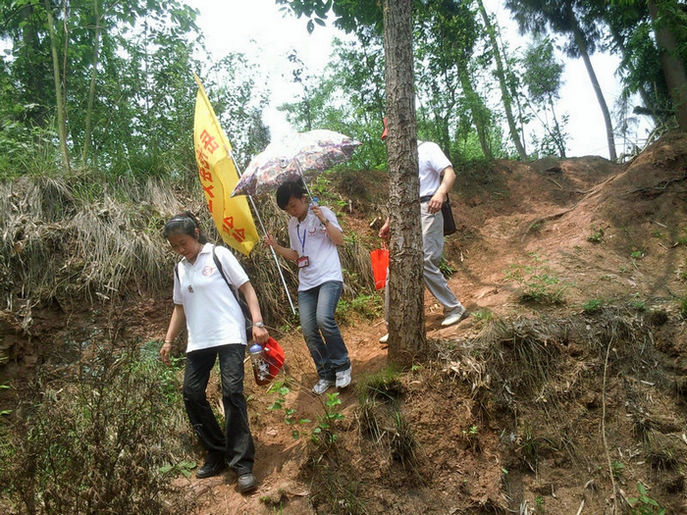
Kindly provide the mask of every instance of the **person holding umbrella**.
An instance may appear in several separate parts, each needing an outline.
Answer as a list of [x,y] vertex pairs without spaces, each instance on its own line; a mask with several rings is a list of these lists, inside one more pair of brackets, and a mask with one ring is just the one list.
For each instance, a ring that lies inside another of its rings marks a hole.
[[[165,364],[170,364],[171,345],[185,324],[188,336],[183,392],[184,403],[189,420],[201,443],[208,453],[204,465],[195,473],[199,479],[221,474],[228,466],[236,471],[238,478],[238,489],[242,494],[257,488],[256,478],[252,472],[255,450],[249,427],[246,402],[243,392],[244,364],[246,342],[246,321],[231,284],[240,290],[245,298],[253,320],[252,337],[258,343],[265,343],[270,336],[264,326],[256,294],[244,270],[230,251],[224,247],[216,247],[208,242],[193,214],[186,212],[169,219],[162,232],[174,251],[183,257],[175,269],[173,298],[174,308],[160,355]],[[211,370],[219,357],[225,424],[224,431],[219,425],[205,394]]]
[[343,289],[343,276],[337,246],[344,244],[343,232],[334,213],[328,207],[308,204],[303,182],[287,181],[280,185],[276,193],[277,205],[291,217],[288,223],[289,247],[283,247],[268,233],[263,240],[281,256],[297,263],[299,274],[298,301],[301,325],[305,341],[315,364],[319,380],[312,389],[315,394],[320,395],[333,385],[340,389],[347,387],[351,381],[351,365],[347,350],[334,316],[335,309]]

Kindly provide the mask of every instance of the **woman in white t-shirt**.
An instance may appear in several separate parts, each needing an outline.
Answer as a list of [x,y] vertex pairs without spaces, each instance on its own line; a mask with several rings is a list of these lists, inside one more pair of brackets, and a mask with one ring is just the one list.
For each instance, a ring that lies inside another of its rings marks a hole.
[[[166,223],[163,233],[175,252],[183,257],[175,269],[173,301],[174,308],[160,355],[163,361],[168,364],[172,343],[185,324],[188,335],[183,393],[186,411],[192,426],[208,454],[204,464],[195,474],[200,478],[220,475],[228,466],[236,471],[238,478],[238,490],[243,493],[253,490],[258,486],[252,471],[255,451],[248,420],[246,402],[243,392],[244,364],[246,341],[246,321],[235,294],[230,288],[229,283],[240,290],[246,300],[253,320],[252,337],[256,341],[263,344],[270,337],[264,326],[256,294],[245,272],[233,254],[226,247],[216,247],[208,242],[193,214],[186,212],[174,217]],[[219,357],[225,424],[224,431],[219,425],[205,394],[211,370]]]
[[297,263],[299,274],[298,298],[300,317],[304,338],[315,364],[319,379],[312,391],[320,396],[333,384],[338,388],[346,388],[351,382],[351,365],[346,347],[335,319],[334,313],[343,288],[343,277],[337,247],[343,244],[343,232],[333,212],[327,207],[308,204],[302,182],[286,182],[278,188],[276,195],[278,206],[292,216],[288,224],[289,248],[280,246],[270,234],[265,237],[265,243],[273,247],[278,254]]

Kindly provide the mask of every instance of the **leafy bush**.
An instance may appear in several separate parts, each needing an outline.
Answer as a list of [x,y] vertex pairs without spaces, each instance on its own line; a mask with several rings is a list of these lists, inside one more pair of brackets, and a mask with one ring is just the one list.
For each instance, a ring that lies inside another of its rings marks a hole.
[[160,343],[152,342],[142,354],[133,344],[122,350],[111,343],[97,347],[95,343],[85,342],[80,345],[82,359],[68,373],[51,371],[45,366],[31,386],[33,402],[26,401],[17,408],[24,414],[6,429],[7,443],[0,448],[2,468],[0,479],[10,500],[30,513],[157,513],[186,512],[161,473],[189,448],[189,440],[179,436],[187,432],[176,369],[164,367],[153,355]]

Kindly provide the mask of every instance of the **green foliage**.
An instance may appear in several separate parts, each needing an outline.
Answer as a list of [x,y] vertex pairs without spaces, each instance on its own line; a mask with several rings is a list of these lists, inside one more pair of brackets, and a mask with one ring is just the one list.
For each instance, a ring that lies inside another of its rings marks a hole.
[[637,482],[638,497],[633,497],[627,500],[632,508],[632,515],[664,515],[666,512],[665,508],[661,507],[657,501],[649,496],[646,487],[641,482]]
[[646,311],[646,303],[643,301],[639,299],[635,299],[631,301],[631,306],[638,311],[642,312]]
[[682,297],[679,300],[679,306],[680,314],[682,318],[687,319],[687,295]]
[[599,299],[592,299],[583,303],[583,308],[584,312],[589,313],[594,313],[600,310],[603,305],[603,301]]
[[612,474],[616,480],[619,479],[625,467],[623,463],[619,461],[615,460],[614,460],[611,465]]
[[197,463],[193,461],[184,460],[177,463],[165,465],[158,469],[159,472],[164,475],[168,475],[173,477],[178,475],[182,475],[187,478],[190,478],[191,474],[191,470],[197,467]]
[[634,260],[643,258],[645,254],[644,253],[642,250],[634,250],[633,252],[632,250],[630,257]]
[[[338,392],[327,394],[322,404],[323,408],[323,414],[319,415],[314,426],[309,428],[308,436],[314,445],[328,447],[334,444],[338,438],[334,426],[336,422],[346,417],[338,411],[341,403]],[[299,418],[296,410],[286,405],[286,397],[291,390],[286,381],[277,381],[270,386],[268,393],[273,393],[276,397],[273,403],[269,408],[271,410],[284,412],[284,421],[287,426],[293,426],[291,432],[293,438],[298,439],[302,436],[298,426],[312,426],[312,420],[305,418]]]
[[520,289],[520,299],[524,302],[530,302],[538,304],[560,304],[564,302],[563,294],[569,285],[554,275],[552,271],[536,253],[529,253],[530,262],[523,264],[512,264],[506,274],[506,279],[516,282]]
[[364,375],[358,379],[358,384],[356,390],[360,404],[364,404],[371,399],[378,399],[387,402],[394,402],[402,396],[404,390],[399,378],[399,373],[393,366],[389,366],[373,374]]
[[525,69],[522,80],[528,94],[521,93],[529,110],[544,130],[544,135],[540,137],[533,136],[533,143],[539,156],[553,155],[566,156],[565,142],[568,137],[563,128],[568,119],[564,116],[559,123],[554,107],[562,84],[563,65],[554,57],[553,42],[549,39],[540,39],[528,47],[523,58],[523,64]]
[[493,319],[494,315],[492,311],[487,308],[482,308],[482,309],[472,312],[472,316],[480,322],[485,323]]
[[450,278],[455,272],[456,271],[454,267],[447,261],[443,255],[442,256],[439,264],[439,268],[442,273],[446,278]]
[[179,0],[151,3],[144,0],[113,2],[75,0],[65,9],[41,2],[6,2],[0,5],[3,20],[7,20],[0,30],[8,45],[7,53],[0,57],[0,178],[27,174],[64,173],[58,151],[54,117],[56,108],[52,61],[44,56],[50,54],[45,5],[50,5],[56,31],[55,38],[67,117],[66,124],[68,149],[76,168],[91,167],[115,176],[168,177],[174,173],[195,176],[195,161],[191,138],[196,87],[191,71],[200,73],[212,101],[219,97],[215,110],[225,127],[232,127],[229,137],[234,144],[237,161],[241,162],[259,146],[264,146],[269,137],[260,118],[267,99],[257,70],[242,57],[232,54],[219,61],[217,70],[192,56],[205,52],[195,21],[198,12]]
[[311,435],[311,439],[315,444],[320,445],[330,446],[336,442],[338,436],[334,431],[334,424],[346,417],[339,411],[341,403],[338,392],[333,393],[327,393],[324,403],[324,414],[318,416],[317,425],[313,430]]
[[268,393],[273,393],[277,396],[273,403],[268,409],[276,411],[284,410],[284,421],[287,426],[294,426],[291,431],[292,437],[296,440],[300,438],[301,434],[297,426],[308,424],[312,422],[310,419],[302,418],[297,418],[296,410],[285,405],[286,401],[286,396],[291,390],[285,381],[277,381],[270,386]]
[[332,185],[331,177],[327,174],[319,174],[312,180],[308,182],[309,189],[312,195],[317,198],[318,204],[330,207],[332,210],[337,211],[346,206],[348,204],[337,194],[336,194]]
[[587,237],[587,241],[591,242],[592,243],[601,243],[603,240],[604,232],[602,228],[594,228],[592,233],[591,235]]
[[[0,473],[2,483],[6,485],[9,498],[29,512],[52,513],[87,513],[119,511],[172,513],[184,510],[181,498],[175,501],[168,480],[161,476],[171,462],[180,471],[191,466],[174,458],[186,452],[180,435],[187,429],[179,392],[178,367],[170,374],[159,359],[150,357],[147,347],[154,347],[152,342],[139,351],[134,343],[102,344],[96,336],[77,345],[81,358],[71,371],[67,368],[60,377],[47,373],[38,375],[21,407],[24,416],[13,421],[7,432],[7,445],[0,447],[0,463],[7,464]],[[169,394],[176,389],[175,397]]]
[[342,323],[349,323],[354,322],[356,314],[371,320],[377,318],[383,314],[383,300],[378,294],[372,294],[362,294],[350,300],[340,299],[336,309],[336,316],[340,319]]

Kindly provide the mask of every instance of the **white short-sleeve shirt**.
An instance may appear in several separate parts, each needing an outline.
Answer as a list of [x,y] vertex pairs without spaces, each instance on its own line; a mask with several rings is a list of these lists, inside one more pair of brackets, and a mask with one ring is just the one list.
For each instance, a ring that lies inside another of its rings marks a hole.
[[[192,265],[185,257],[177,265],[178,274],[175,273],[173,300],[175,304],[181,304],[184,309],[188,334],[187,352],[229,344],[246,344],[245,318],[234,294],[229,288],[216,266],[212,256],[212,244],[206,242]],[[249,278],[234,255],[226,247],[215,247],[215,253],[219,260],[227,280],[237,288],[248,282]]]
[[439,146],[433,142],[426,142],[418,141],[418,168],[419,166],[420,197],[432,195],[436,192],[441,183],[441,172],[452,165]]
[[[299,269],[299,291],[308,290],[328,281],[344,281],[337,247],[328,236],[326,228],[309,208],[306,216],[301,223],[296,217],[291,217],[288,224],[288,231],[290,243],[290,248],[296,251],[300,257],[307,256],[309,261],[309,265]],[[337,230],[342,231],[335,214],[328,207],[320,206],[321,212]]]

